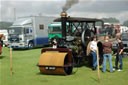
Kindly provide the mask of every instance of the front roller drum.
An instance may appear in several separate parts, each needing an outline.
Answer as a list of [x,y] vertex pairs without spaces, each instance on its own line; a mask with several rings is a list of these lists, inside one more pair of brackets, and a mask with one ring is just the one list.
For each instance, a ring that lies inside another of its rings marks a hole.
[[64,75],[68,75],[72,73],[73,66],[72,65],[72,59],[71,55],[69,51],[65,52],[66,51],[62,52],[56,50],[58,49],[55,50],[42,52],[41,56],[40,57],[39,64],[38,65],[41,73],[46,74],[51,74]]

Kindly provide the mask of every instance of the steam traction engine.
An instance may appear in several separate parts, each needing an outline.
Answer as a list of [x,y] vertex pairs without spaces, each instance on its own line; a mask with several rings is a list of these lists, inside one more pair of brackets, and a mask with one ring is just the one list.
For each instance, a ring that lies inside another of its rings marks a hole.
[[[100,22],[103,27],[104,22],[100,19],[85,18],[71,17],[67,17],[67,15],[64,11],[62,14],[61,12],[61,18],[58,18],[53,21],[57,22],[61,22],[62,28],[62,38],[55,37],[55,38],[51,40],[52,44],[58,46],[54,48],[48,48],[42,49],[40,59],[38,65],[41,73],[50,74],[59,74],[68,75],[72,73],[72,71],[74,63],[77,64],[83,63],[86,59],[87,60],[90,62],[88,58],[88,56],[90,56],[88,52],[88,44],[92,39],[93,36],[96,35],[96,22]],[[100,52],[99,56],[100,55],[102,55],[102,44],[99,42],[98,44]],[[66,26],[66,23],[70,24],[68,25],[70,26]],[[101,57],[100,59],[102,59]]]

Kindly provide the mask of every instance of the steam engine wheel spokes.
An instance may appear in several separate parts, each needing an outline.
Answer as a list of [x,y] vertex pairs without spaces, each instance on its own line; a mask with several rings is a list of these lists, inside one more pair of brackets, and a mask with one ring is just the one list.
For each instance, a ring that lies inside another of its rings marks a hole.
[[91,30],[87,29],[83,31],[82,34],[81,38],[82,42],[82,43],[86,48],[88,44],[91,40],[94,35],[94,34]]

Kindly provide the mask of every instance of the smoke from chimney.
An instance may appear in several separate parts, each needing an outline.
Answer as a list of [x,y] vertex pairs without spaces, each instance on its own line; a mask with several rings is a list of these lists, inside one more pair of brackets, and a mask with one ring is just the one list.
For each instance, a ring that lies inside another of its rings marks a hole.
[[65,12],[69,9],[74,5],[78,3],[80,1],[78,0],[66,0],[66,2],[65,6],[63,6],[62,10],[63,8],[63,12]]

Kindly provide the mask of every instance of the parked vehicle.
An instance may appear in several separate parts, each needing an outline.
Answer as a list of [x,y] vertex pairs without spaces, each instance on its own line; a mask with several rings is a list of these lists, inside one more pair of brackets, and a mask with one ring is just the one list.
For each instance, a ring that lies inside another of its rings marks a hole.
[[[124,52],[128,53],[128,32],[123,33],[121,35],[121,39],[123,43],[124,48]],[[113,49],[114,53],[115,53],[118,47],[118,43],[119,42],[115,41],[113,43]]]
[[[52,43],[51,42],[56,38],[62,38],[62,30],[61,23],[60,22],[54,23],[56,22],[49,24],[48,27],[48,34],[49,42],[50,46]],[[66,25],[68,29],[69,23],[66,24]],[[72,32],[74,29],[75,28],[72,28]],[[68,30],[67,29],[67,31],[68,31]]]
[[61,29],[62,31],[61,27],[61,23],[51,23],[53,24],[49,24],[48,27],[48,35],[49,39],[56,37],[54,36],[62,37]]
[[120,27],[121,29],[121,33],[123,33],[128,32],[128,27],[126,26],[122,26]]
[[52,22],[54,18],[54,17],[38,16],[32,16],[30,17],[23,17],[18,19],[14,22],[12,26],[10,26],[8,31],[9,35],[8,37],[9,45],[8,47],[12,47],[13,49],[22,48],[32,48],[44,45],[47,45],[48,43],[48,24]]
[[0,30],[0,34],[3,34],[3,37],[1,39],[2,41],[1,45],[3,46],[7,46],[8,44],[8,31],[4,29],[5,30]]

